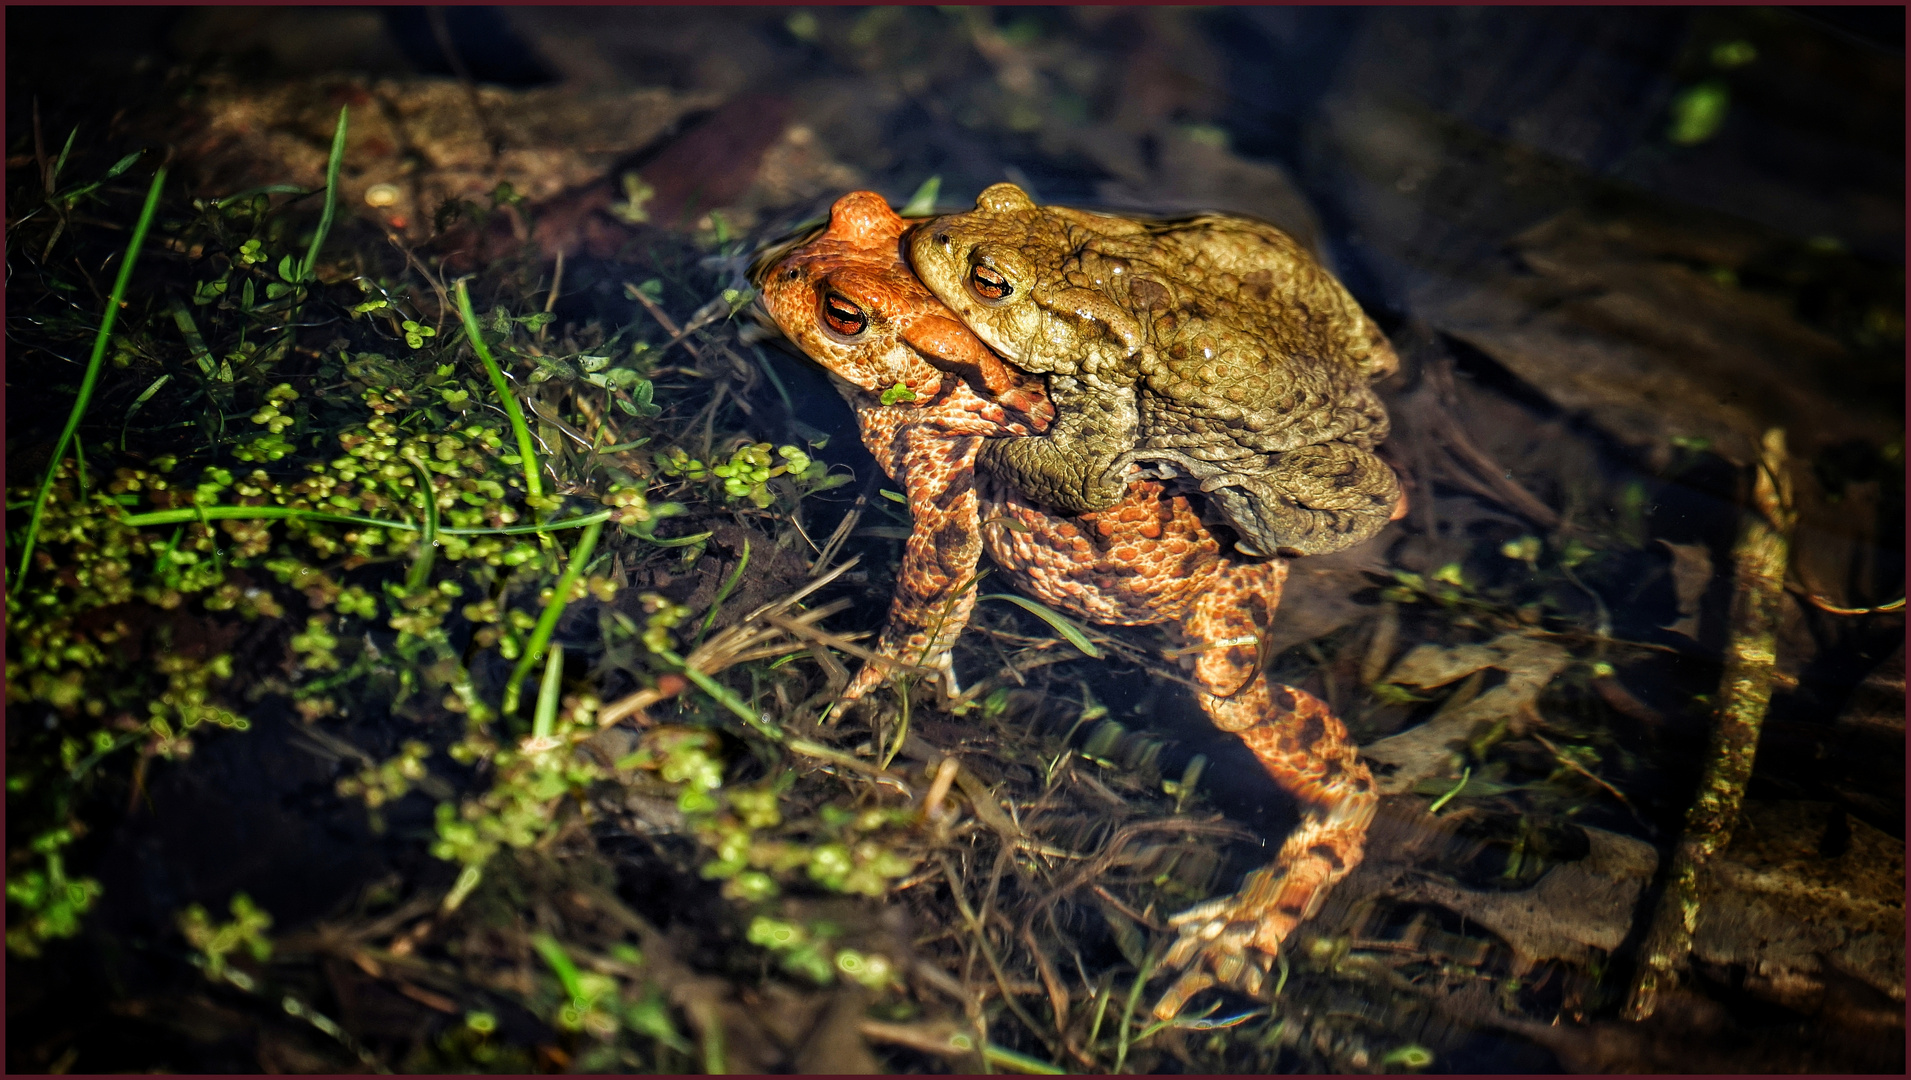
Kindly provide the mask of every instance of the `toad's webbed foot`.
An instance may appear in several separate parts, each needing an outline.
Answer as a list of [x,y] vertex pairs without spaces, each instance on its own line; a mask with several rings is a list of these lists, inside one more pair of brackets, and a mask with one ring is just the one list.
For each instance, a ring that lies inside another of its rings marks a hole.
[[[1332,887],[1360,863],[1377,802],[1371,778],[1341,723],[1322,700],[1290,687],[1270,684],[1257,672],[1253,681],[1227,697],[1202,694],[1204,707],[1222,729],[1236,732],[1277,782],[1303,800],[1302,819],[1271,864],[1247,875],[1239,892],[1198,905],[1170,919],[1180,936],[1164,958],[1169,969],[1183,968],[1183,975],[1156,1007],[1157,1018],[1170,1019],[1197,992],[1219,983],[1255,996],[1284,942],[1302,922],[1314,916]],[[1190,636],[1211,641],[1228,628],[1233,611],[1244,606],[1231,589],[1215,589],[1213,604],[1197,605],[1187,622]],[[1241,663],[1226,651],[1195,671],[1202,684],[1221,689]],[[1240,575],[1252,568],[1281,566],[1276,563],[1240,565]]]
[[[910,675],[913,669],[900,661],[889,663],[870,661],[864,663],[838,697],[839,707],[845,709],[893,678]],[[945,652],[926,658],[919,667],[930,669],[926,677],[933,677],[947,699],[952,700],[960,697],[960,688],[954,672],[952,652]]]
[[1218,984],[1258,997],[1283,942],[1317,905],[1334,870],[1326,859],[1310,856],[1282,870],[1280,862],[1249,874],[1238,893],[1208,901],[1169,919],[1180,935],[1163,960],[1166,970],[1184,969],[1182,974],[1154,1007],[1156,1018],[1166,1020],[1176,1016],[1194,994]]
[[1238,892],[1197,905],[1169,919],[1180,935],[1163,959],[1164,970],[1185,969],[1154,1008],[1156,1018],[1172,1019],[1193,995],[1218,984],[1258,997],[1285,941],[1299,925],[1315,914],[1331,888],[1359,862],[1364,852],[1364,840],[1377,802],[1365,793],[1328,806],[1309,807],[1297,832],[1287,840],[1275,862],[1249,874]]

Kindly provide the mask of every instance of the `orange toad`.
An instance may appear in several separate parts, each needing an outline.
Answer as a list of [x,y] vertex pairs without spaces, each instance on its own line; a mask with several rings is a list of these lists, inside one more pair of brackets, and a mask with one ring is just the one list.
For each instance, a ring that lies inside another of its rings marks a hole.
[[[1271,865],[1251,873],[1240,891],[1174,916],[1180,936],[1164,960],[1170,969],[1187,969],[1155,1008],[1159,1017],[1173,1017],[1190,996],[1218,982],[1257,994],[1283,939],[1316,910],[1329,889],[1359,862],[1378,796],[1344,726],[1317,697],[1266,679],[1257,643],[1280,601],[1287,563],[1229,559],[1185,499],[1152,480],[1137,480],[1110,509],[1062,518],[973,467],[986,439],[1040,433],[1054,416],[1037,382],[1025,381],[955,320],[913,275],[899,252],[908,225],[875,193],[855,192],[836,202],[828,227],[803,245],[771,257],[757,275],[768,315],[803,351],[841,379],[870,452],[906,492],[914,522],[891,607],[875,653],[885,659],[925,662],[950,677],[949,652],[974,606],[973,576],[983,548],[1018,587],[1047,604],[1095,623],[1168,626],[1190,647],[1178,651],[1200,687],[1199,702],[1217,726],[1242,738],[1274,779],[1301,800],[1304,819]],[[885,664],[870,663],[861,670],[843,697],[852,701],[883,681]],[[982,382],[984,395],[950,370]]]

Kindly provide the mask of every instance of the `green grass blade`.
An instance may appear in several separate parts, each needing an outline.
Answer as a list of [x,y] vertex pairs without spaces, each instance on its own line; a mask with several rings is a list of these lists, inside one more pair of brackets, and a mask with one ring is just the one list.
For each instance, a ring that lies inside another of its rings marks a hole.
[[459,313],[466,335],[488,376],[511,423],[519,448],[527,492],[531,496],[542,496],[538,462],[533,449],[533,442],[520,405],[482,337],[481,331],[470,301],[465,281],[461,278],[455,285]]
[[156,511],[137,515],[128,515],[119,519],[120,523],[132,529],[189,522],[233,519],[242,520],[274,520],[298,518],[347,524],[354,524],[405,531],[415,531],[420,527],[411,523],[285,507],[255,506],[197,506]]
[[561,644],[555,644],[550,647],[540,687],[539,696],[534,715],[533,737],[537,740],[549,739],[554,728],[559,702],[563,664],[563,648]]
[[327,166],[325,196],[320,221],[307,254],[300,268],[299,280],[304,283],[314,278],[320,250],[334,221],[339,173],[345,146],[349,107],[341,107]]
[[78,129],[76,125],[70,133],[68,139],[56,159],[52,164],[47,185],[47,195],[52,198],[57,188],[59,175],[65,166],[76,139]]
[[424,527],[419,554],[407,576],[406,587],[408,591],[415,591],[427,583],[434,563],[438,538],[439,520],[435,491],[430,472],[418,458],[414,456],[408,459],[418,477],[424,503]]
[[126,451],[126,437],[131,418],[140,410],[149,399],[171,379],[171,372],[161,375],[142,392],[128,408],[123,418],[120,446],[121,453]]
[[899,212],[900,217],[926,217],[934,214],[942,178],[937,174],[926,179]]
[[774,369],[774,366],[761,348],[753,345],[752,349],[759,366],[781,398],[787,412],[793,419],[798,415],[791,397],[783,382]]
[[583,993],[579,970],[560,944],[548,934],[540,933],[532,936],[531,944],[558,978],[567,995],[574,999],[582,997]]
[[1458,784],[1430,804],[1427,810],[1429,816],[1436,815],[1444,805],[1464,790],[1470,778],[1470,765],[1463,770],[1463,775]]
[[1075,623],[1044,605],[1020,596],[1009,594],[987,594],[980,599],[998,599],[1012,602],[1038,616],[1051,626],[1066,640],[1086,656],[1098,659],[1102,658],[1102,651],[1091,642]]
[[1066,1070],[1049,1063],[988,1042],[983,1049],[983,1056],[989,1063],[1019,1073],[1037,1075],[1067,1075]]
[[144,151],[137,151],[120,159],[98,180],[83,184],[59,193],[56,197],[70,208],[81,199],[102,187],[106,182],[122,174],[143,156]]
[[513,670],[504,698],[503,711],[505,716],[515,716],[520,697],[521,683],[547,648],[556,625],[569,600],[571,590],[584,568],[602,531],[602,520],[590,524],[572,552],[568,563],[556,586],[551,600],[534,626],[531,637]]
[[303,196],[315,193],[297,185],[285,184],[269,184],[246,189],[215,201],[211,205],[222,210],[231,205],[248,200],[260,194],[293,194]]
[[643,538],[656,546],[669,548],[676,547],[686,547],[708,539],[714,534],[709,531],[679,537],[661,538],[649,536]]
[[172,378],[171,373],[161,375],[142,392],[128,408],[125,418],[129,419],[160,389]]
[[218,365],[206,345],[189,310],[183,302],[175,301],[171,309],[173,318],[187,344],[190,353],[203,374],[212,378]]
[[535,523],[486,529],[471,527],[456,528],[442,527],[437,531],[446,535],[511,535],[538,534],[561,529],[584,527],[608,521],[614,511],[607,510],[546,523]]
[[738,566],[720,588],[713,600],[697,636],[697,642],[701,642],[703,638],[709,631],[722,604],[731,594],[739,582],[749,563],[750,557],[750,545],[746,538]]
[[1142,990],[1152,977],[1162,955],[1161,950],[1153,950],[1148,954],[1127,994],[1118,1029],[1118,1040],[1115,1073],[1121,1073],[1124,1069],[1132,1035],[1131,1027],[1136,1007]]
[[683,657],[668,649],[656,652],[658,656],[680,669],[689,680],[713,699],[769,738],[780,741],[784,734],[774,725],[762,717],[734,693],[697,668],[687,664]]
[[61,461],[80,424],[95,386],[134,264],[155,214],[166,172],[162,166],[155,174],[110,296],[78,394],[66,424],[58,440],[36,495],[22,546],[18,576],[23,578],[28,568],[41,524],[45,505]]
[[[134,528],[212,520],[274,520],[298,518],[406,531],[421,531],[423,527],[414,522],[395,521],[287,507],[251,506],[210,506],[163,510],[119,518],[120,524]],[[472,527],[439,527],[438,535],[522,535],[585,527],[606,522],[614,511],[606,510],[550,522],[492,528]]]

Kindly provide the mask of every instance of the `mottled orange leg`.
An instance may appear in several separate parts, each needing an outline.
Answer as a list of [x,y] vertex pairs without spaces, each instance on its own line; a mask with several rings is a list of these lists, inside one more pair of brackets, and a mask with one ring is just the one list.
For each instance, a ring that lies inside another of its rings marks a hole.
[[1163,961],[1169,968],[1189,968],[1154,1008],[1158,1019],[1172,1019],[1193,994],[1221,982],[1257,994],[1284,939],[1317,911],[1329,889],[1359,863],[1377,802],[1371,777],[1343,725],[1324,702],[1306,692],[1269,682],[1261,672],[1257,646],[1239,642],[1256,636],[1278,606],[1286,565],[1276,562],[1231,565],[1214,588],[1203,593],[1184,618],[1184,632],[1193,644],[1227,644],[1197,653],[1196,678],[1209,691],[1198,696],[1217,726],[1240,736],[1275,780],[1303,802],[1302,821],[1270,865],[1250,873],[1237,893],[1201,904],[1170,919],[1181,935]]
[[[887,618],[873,650],[878,657],[936,669],[946,694],[957,694],[950,652],[969,620],[977,597],[973,579],[981,551],[979,504],[974,485],[974,462],[982,440],[933,430],[909,430],[900,434],[901,451],[891,472],[905,490],[913,519]],[[869,661],[858,671],[840,698],[845,705],[858,699],[890,677],[894,665]]]

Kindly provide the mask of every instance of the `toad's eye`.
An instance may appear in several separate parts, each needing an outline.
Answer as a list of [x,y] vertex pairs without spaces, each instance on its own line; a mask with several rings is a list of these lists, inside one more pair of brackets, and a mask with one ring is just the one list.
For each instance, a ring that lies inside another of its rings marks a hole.
[[972,267],[970,278],[971,286],[978,295],[988,300],[1004,300],[1013,293],[1013,288],[1004,276],[990,267],[978,264]]
[[860,307],[840,295],[830,293],[823,298],[822,315],[828,327],[835,332],[846,337],[853,337],[862,333],[868,326],[868,316]]

